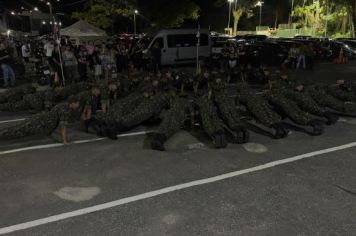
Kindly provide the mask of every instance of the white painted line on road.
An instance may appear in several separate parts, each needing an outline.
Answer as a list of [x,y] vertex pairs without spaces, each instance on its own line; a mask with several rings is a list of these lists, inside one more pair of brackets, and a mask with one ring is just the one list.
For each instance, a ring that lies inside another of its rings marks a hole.
[[16,119],[10,120],[0,121],[0,124],[9,123],[18,122],[19,121],[23,121],[27,119],[25,118],[21,118],[23,119]]
[[[22,152],[32,150],[36,150],[53,148],[65,146],[63,143],[56,143],[52,144],[49,144],[41,145],[26,147],[15,149],[10,150],[0,151],[0,155]],[[139,132],[129,133],[117,135],[118,138],[123,137],[136,136],[148,134],[154,132],[152,131],[143,131]],[[72,144],[79,144],[90,143],[105,140],[108,138],[94,138],[92,139],[84,140],[80,140],[72,142]]]
[[154,197],[176,191],[202,185],[216,182],[246,174],[271,168],[277,166],[321,155],[346,149],[351,148],[356,146],[356,142],[312,152],[288,158],[271,162],[250,168],[228,173],[213,177],[189,182],[152,191],[129,197],[81,209],[56,215],[14,225],[2,228],[0,228],[0,235],[13,232],[27,229],[63,220],[100,211],[130,203]]

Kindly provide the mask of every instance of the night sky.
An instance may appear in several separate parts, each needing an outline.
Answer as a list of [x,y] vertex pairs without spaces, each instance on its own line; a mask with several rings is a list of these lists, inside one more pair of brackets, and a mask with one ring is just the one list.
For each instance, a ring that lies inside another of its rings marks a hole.
[[[199,21],[187,21],[184,26],[189,27],[194,27],[199,23],[202,27],[207,28],[209,27],[213,30],[220,30],[226,27],[228,19],[228,2],[226,6],[218,7],[214,5],[215,0],[193,0],[201,8]],[[278,23],[285,23],[288,18],[288,14],[290,10],[289,1],[285,0],[265,0],[265,3],[263,7],[262,20],[262,24],[274,27],[276,18],[277,15]],[[74,0],[61,0],[57,4],[57,0],[53,0],[57,12],[66,13],[62,17],[64,22],[68,24],[73,20],[70,18],[71,12],[75,11],[82,10],[86,1]],[[21,6],[25,7],[27,9],[33,9],[34,5],[44,12],[48,12],[48,8],[45,4],[46,0],[42,2],[39,0],[0,0],[1,5],[10,10],[20,10]],[[259,16],[258,9],[254,9],[255,15],[251,19],[242,18],[238,27],[242,30],[253,30],[258,23]],[[150,1],[141,1],[145,4],[149,4]]]

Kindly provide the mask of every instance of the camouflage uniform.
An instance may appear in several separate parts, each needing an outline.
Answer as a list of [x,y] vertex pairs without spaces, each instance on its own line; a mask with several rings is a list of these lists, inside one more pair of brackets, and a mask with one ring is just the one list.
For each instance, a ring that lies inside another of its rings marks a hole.
[[164,144],[166,141],[168,139],[181,129],[188,117],[188,114],[190,110],[190,103],[186,99],[177,97],[172,99],[171,103],[170,108],[160,124],[155,135],[151,144],[152,149],[164,151]]
[[68,104],[60,104],[51,109],[50,111],[46,112],[39,113],[33,116],[19,124],[15,126],[6,128],[0,130],[0,140],[16,139],[36,135],[40,135],[44,136],[49,135],[59,126],[65,126],[73,119],[72,112],[68,106]]
[[329,94],[327,92],[325,88],[320,86],[311,86],[313,87],[309,87],[306,91],[320,106],[327,107],[340,112],[351,113],[356,111],[356,104],[352,102],[347,102],[341,101]]
[[356,102],[356,97],[355,93],[354,93],[350,91],[345,87],[341,86],[328,86],[327,89],[327,93],[338,99],[343,101],[347,101]]
[[80,82],[78,83],[74,83],[69,85],[65,87],[59,87],[54,89],[54,98],[56,102],[60,102],[66,100],[69,96],[78,94],[82,92],[90,89],[90,85],[88,83],[84,82]]
[[309,113],[316,116],[324,117],[328,120],[327,123],[329,125],[334,124],[338,121],[338,116],[328,111],[323,107],[318,104],[307,92],[303,91],[298,91],[296,86],[303,86],[304,88],[304,83],[300,82],[301,81],[286,79],[279,78],[273,81],[272,89],[277,90],[282,95],[286,98],[296,103],[302,111]]
[[252,114],[257,121],[267,127],[275,129],[276,133],[274,135],[275,138],[282,138],[286,137],[288,133],[285,129],[281,124],[282,118],[274,111],[273,111],[268,102],[268,101],[261,97],[260,97],[251,89],[244,83],[240,83],[237,87],[239,93],[237,100],[246,106],[247,110]]
[[238,95],[238,101],[240,102],[247,107],[248,111],[255,117],[257,121],[268,127],[270,127],[273,125],[282,121],[281,117],[275,112],[273,111],[267,101],[261,97],[257,96],[255,92],[256,91],[251,90],[247,85],[243,84],[239,84],[238,87],[239,94]]
[[307,125],[310,120],[312,119],[308,114],[303,112],[297,105],[296,103],[288,99],[282,95],[282,93],[276,90],[272,90],[268,92],[267,91],[266,96],[267,100],[280,112],[288,117],[294,122],[301,125]]
[[245,129],[245,125],[241,120],[241,116],[233,101],[229,99],[227,95],[219,94],[221,95],[215,96],[215,99],[214,99],[216,103],[221,117],[228,127],[234,131],[238,134],[234,134],[234,140],[238,143],[247,143],[249,140],[249,134],[246,128]]
[[97,97],[93,96],[91,90],[87,91],[84,91],[78,94],[82,110],[86,109],[90,109],[92,110],[92,114],[95,115],[97,110],[97,109],[100,105],[107,104],[108,100],[107,93],[101,90],[101,92],[100,96]]
[[109,109],[107,113],[100,113],[95,115],[95,119],[97,119],[100,123],[105,124],[112,124],[116,123],[120,124],[121,122],[122,117],[126,114],[132,109],[136,107],[144,100],[144,96],[142,94],[135,92],[132,93],[124,98],[120,99],[113,104]]
[[24,95],[23,99],[21,101],[4,103],[5,104],[0,104],[0,111],[16,112],[23,111],[27,111],[32,110],[38,112],[45,110],[49,110],[53,107],[54,103],[54,94],[52,89],[51,89],[44,91],[40,91],[35,93]]
[[14,102],[22,100],[23,96],[27,94],[35,93],[36,92],[36,88],[35,88],[31,85],[25,85],[10,89],[2,93],[0,93],[0,103]]
[[307,126],[312,126],[313,128],[313,135],[320,135],[322,134],[324,129],[320,122],[312,118],[309,114],[302,111],[299,107],[294,101],[290,100],[283,95],[283,91],[287,90],[284,88],[279,88],[277,89],[272,89],[271,91],[267,92],[266,96],[269,102],[275,106],[275,108],[285,115],[295,123],[300,125]]
[[247,143],[249,140],[249,134],[246,128],[245,129],[245,124],[241,120],[241,115],[233,100],[229,98],[227,92],[225,83],[222,82],[218,84],[215,83],[212,87],[213,87],[214,100],[217,106],[220,115],[222,119],[227,125],[231,129],[235,132],[238,132],[235,134],[234,132],[234,140],[238,143]]
[[157,94],[151,97],[145,98],[144,99],[137,107],[133,108],[133,110],[122,117],[121,124],[118,125],[120,125],[124,128],[128,129],[136,126],[148,120],[153,117],[158,116],[165,107],[167,107],[169,101],[168,99],[168,95],[163,93],[159,94]]
[[226,137],[224,132],[225,126],[223,122],[219,117],[212,101],[206,96],[202,96],[195,99],[195,103],[197,106],[201,119],[201,123],[204,130],[210,137],[212,137],[216,148],[225,148],[227,145]]

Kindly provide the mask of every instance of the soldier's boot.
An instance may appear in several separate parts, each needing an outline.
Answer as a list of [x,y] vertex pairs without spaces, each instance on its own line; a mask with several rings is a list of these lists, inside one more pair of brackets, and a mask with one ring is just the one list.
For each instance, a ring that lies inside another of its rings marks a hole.
[[237,134],[236,138],[236,142],[237,144],[241,144],[248,143],[250,139],[250,137],[249,133],[247,129],[243,127],[238,127],[240,128],[236,128],[235,130]]
[[312,119],[314,120],[309,121],[307,124],[307,125],[312,127],[313,129],[313,130],[311,135],[314,136],[318,136],[324,133],[324,127],[320,121],[318,120]]
[[276,139],[280,139],[284,138],[288,136],[288,131],[281,123],[278,123],[274,124],[270,127],[273,128],[275,131],[274,135],[273,133],[273,138]]
[[90,127],[96,132],[97,136],[102,137],[103,135],[102,129],[100,125],[99,121],[94,118],[84,121],[85,125],[85,131],[88,133]]
[[219,131],[217,132],[212,135],[213,141],[213,143],[216,149],[217,147],[218,149],[227,147],[227,140],[224,132],[223,131]]
[[324,115],[324,116],[327,120],[326,124],[328,125],[332,125],[336,124],[339,119],[339,116],[333,113],[329,112],[325,112]]
[[167,137],[163,134],[159,133],[158,134],[154,134],[156,135],[154,136],[152,141],[151,142],[151,148],[154,150],[161,151],[165,151],[164,143],[167,141]]
[[113,123],[107,123],[105,129],[106,127],[106,133],[108,138],[112,140],[116,140],[118,139],[117,135],[119,132],[117,125]]

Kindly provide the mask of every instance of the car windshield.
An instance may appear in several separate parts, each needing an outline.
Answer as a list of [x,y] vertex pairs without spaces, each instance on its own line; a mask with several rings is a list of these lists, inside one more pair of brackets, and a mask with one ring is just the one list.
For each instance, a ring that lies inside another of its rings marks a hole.
[[138,44],[142,45],[142,48],[146,49],[152,41],[153,40],[153,36],[145,36],[140,40],[139,40]]

